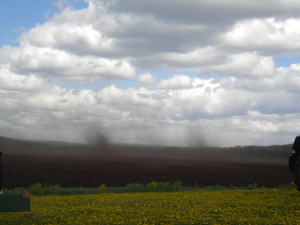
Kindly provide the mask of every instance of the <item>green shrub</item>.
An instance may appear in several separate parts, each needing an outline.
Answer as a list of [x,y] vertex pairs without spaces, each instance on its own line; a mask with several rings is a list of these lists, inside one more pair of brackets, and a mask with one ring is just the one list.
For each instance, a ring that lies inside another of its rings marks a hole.
[[128,183],[130,184],[126,185],[125,190],[127,192],[145,192],[147,191],[147,187],[146,189],[145,185],[137,183]]
[[[182,191],[183,190],[183,186],[181,181],[177,180],[178,181],[173,182],[172,188],[173,186],[174,191]],[[195,186],[196,188],[196,185]]]
[[249,190],[253,189],[257,189],[258,188],[258,184],[256,183],[252,183],[254,184],[250,184],[246,186],[245,185],[245,189],[251,189]]
[[[267,187],[260,186],[256,183],[251,184],[246,186],[239,187],[229,186],[231,187],[217,185],[200,187],[195,184],[192,186],[183,186],[181,181],[169,182],[157,182],[153,181],[145,185],[138,183],[130,183],[124,187],[108,187],[104,184],[97,188],[77,187],[62,187],[58,184],[54,185],[43,185],[40,183],[36,183],[26,188],[23,187],[19,188],[15,188],[11,190],[7,189],[4,190],[4,193],[10,194],[11,193],[28,193],[36,195],[66,195],[89,194],[109,193],[140,192],[171,192],[182,191],[195,192],[212,191],[221,190],[244,189],[248,190],[250,189],[265,188]],[[287,188],[291,189],[296,187],[295,183],[291,182],[290,184],[282,185],[277,185],[276,188]]]
[[152,181],[152,182],[147,184],[146,186],[148,191],[153,192],[169,192],[178,191],[182,191],[183,189],[182,183],[179,181],[175,181],[175,182],[171,184],[168,182],[158,182]]
[[57,184],[55,185],[43,186],[43,194],[52,194],[56,195],[61,194],[63,188],[61,188],[59,184]]
[[107,188],[105,184],[101,184],[99,188],[100,192],[106,192],[107,190]]
[[30,194],[41,195],[45,192],[44,191],[43,187],[41,183],[35,183],[35,184],[30,186],[28,190]]
[[158,190],[159,183],[154,181],[152,181],[152,182],[147,184],[146,186],[148,191],[154,191],[154,192]]
[[79,187],[74,189],[74,193],[78,194],[82,194],[86,193],[86,190],[81,186]]

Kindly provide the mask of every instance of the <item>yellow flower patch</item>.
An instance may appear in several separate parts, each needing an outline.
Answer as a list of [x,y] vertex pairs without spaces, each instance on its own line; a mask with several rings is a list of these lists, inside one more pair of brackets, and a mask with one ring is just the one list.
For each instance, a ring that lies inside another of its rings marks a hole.
[[255,190],[230,190],[203,192],[142,193],[103,194],[93,195],[49,196],[33,196],[31,200],[31,212],[5,213],[0,213],[0,218],[1,224],[70,224],[74,225],[85,224],[290,224],[299,224],[300,218],[300,194],[297,190],[283,189],[257,189]]

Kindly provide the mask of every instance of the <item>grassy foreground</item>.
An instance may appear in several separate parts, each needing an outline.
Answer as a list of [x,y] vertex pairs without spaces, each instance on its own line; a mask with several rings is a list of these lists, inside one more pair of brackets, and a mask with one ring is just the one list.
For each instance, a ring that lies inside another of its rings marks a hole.
[[31,212],[5,213],[0,213],[0,218],[1,224],[70,224],[74,225],[79,224],[290,224],[299,224],[300,218],[300,194],[296,189],[264,189],[242,190],[229,190],[198,192],[173,192],[157,193],[153,192],[143,193],[127,193],[111,194],[105,193],[101,194],[65,195],[32,196],[31,203]]

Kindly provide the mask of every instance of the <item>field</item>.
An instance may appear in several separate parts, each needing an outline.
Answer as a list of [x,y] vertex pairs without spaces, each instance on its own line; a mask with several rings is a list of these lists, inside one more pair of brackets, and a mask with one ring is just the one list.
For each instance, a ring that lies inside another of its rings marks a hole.
[[[4,187],[8,189],[19,187],[27,187],[37,183],[65,187],[99,187],[104,184],[110,188],[124,187],[131,183],[147,184],[153,181],[162,182],[170,182],[179,181],[186,186],[202,187],[212,185],[232,186],[239,187],[250,185],[256,189],[240,188],[229,190],[186,189],[176,192],[112,193],[65,195],[31,196],[32,212],[12,213],[0,213],[0,220],[2,224],[151,224],[298,224],[300,217],[300,201],[299,192],[294,188],[275,188],[281,185],[287,185],[294,179],[288,169],[287,157],[291,146],[249,147],[227,149],[209,148],[183,148],[152,146],[109,145],[105,143],[99,143],[95,145],[76,145],[61,143],[41,143],[21,141],[0,138],[0,147],[3,153]],[[261,188],[264,186],[273,188]]]
[[286,161],[272,161],[257,159],[212,159],[206,160],[202,158],[171,159],[167,158],[108,159],[104,160],[98,158],[73,156],[49,156],[43,159],[28,156],[24,157],[9,155],[5,157],[5,172],[4,187],[9,188],[29,186],[38,182],[44,184],[58,184],[64,187],[98,187],[102,184],[109,186],[125,186],[129,183],[140,183],[144,184],[153,181],[173,182],[177,180],[181,181],[186,185],[191,185],[196,184],[199,186],[218,185],[229,186],[243,186],[256,183],[260,186],[274,186],[288,184],[293,180],[292,174],[288,170]]
[[253,190],[230,190],[198,192],[187,192],[157,193],[153,192],[145,193],[133,193],[111,194],[58,196],[32,196],[32,208],[31,212],[14,213],[0,213],[0,220],[2,224],[70,224],[74,225],[78,224],[290,224],[299,224],[300,214],[300,199],[299,192],[294,189],[257,189]]
[[287,161],[291,146],[249,147],[228,149],[208,148],[184,148],[153,146],[142,146],[110,145],[102,143],[95,145],[76,145],[56,143],[37,143],[0,138],[0,148],[3,153],[4,179],[4,188],[11,188],[29,186],[38,182],[44,184],[58,184],[63,187],[98,187],[102,184],[112,187],[125,186],[130,183],[138,183],[145,184],[152,181],[173,182],[179,179],[185,185],[207,186],[212,185],[235,186],[244,186],[255,183],[259,186],[266,186],[270,187],[289,184],[293,179],[292,175],[289,171]]

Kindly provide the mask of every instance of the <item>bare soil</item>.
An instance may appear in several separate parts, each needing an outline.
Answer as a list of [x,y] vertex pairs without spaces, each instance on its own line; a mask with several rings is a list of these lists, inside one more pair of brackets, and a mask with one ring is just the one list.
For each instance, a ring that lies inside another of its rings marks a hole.
[[243,186],[255,183],[262,186],[274,186],[283,184],[287,184],[293,180],[292,174],[288,171],[287,159],[283,159],[255,158],[231,156],[225,154],[221,154],[210,149],[193,149],[189,150],[161,148],[158,147],[153,149],[140,147],[131,148],[127,147],[112,148],[107,146],[101,150],[97,149],[57,152],[53,153],[45,152],[34,152],[20,153],[12,152],[3,155],[4,179],[4,187],[9,188],[29,186],[38,182],[44,184],[58,184],[65,187],[97,187],[103,184],[110,186],[124,186],[130,183],[147,183],[153,181],[167,181],[172,182],[178,180],[182,181],[186,185],[196,184],[202,186],[217,185],[232,186]]

